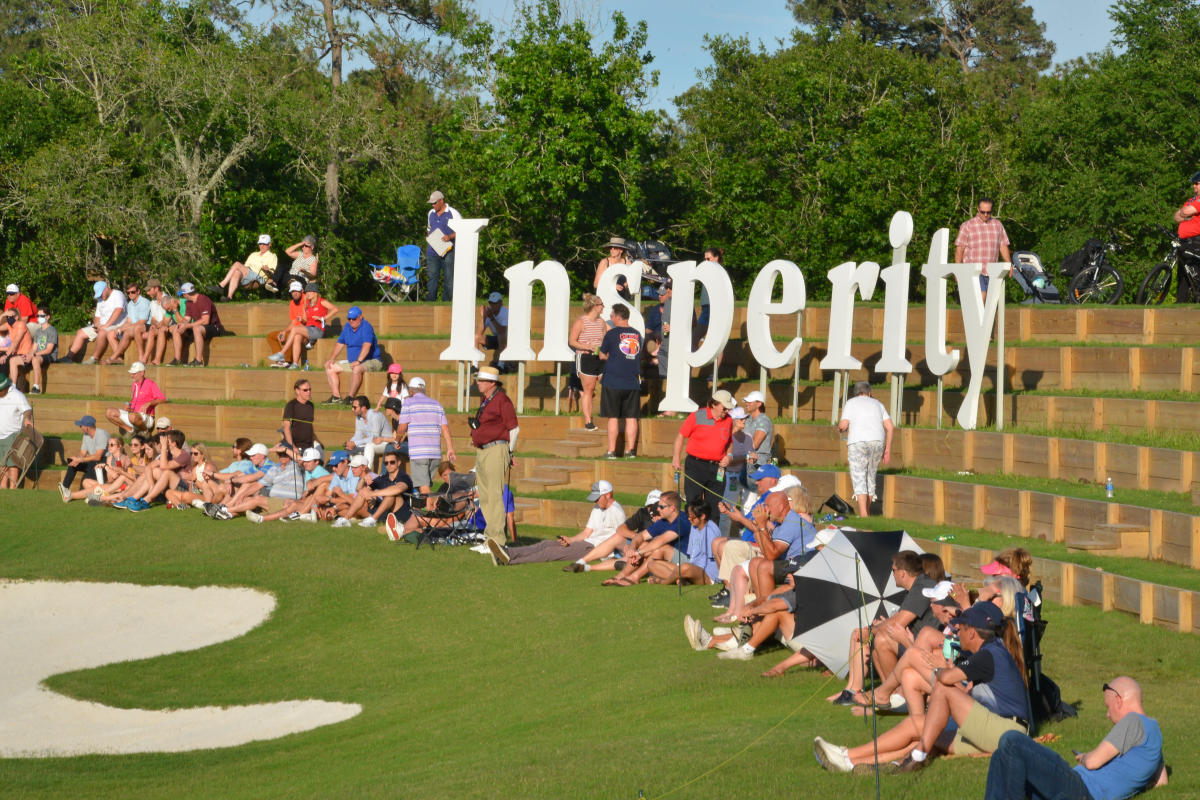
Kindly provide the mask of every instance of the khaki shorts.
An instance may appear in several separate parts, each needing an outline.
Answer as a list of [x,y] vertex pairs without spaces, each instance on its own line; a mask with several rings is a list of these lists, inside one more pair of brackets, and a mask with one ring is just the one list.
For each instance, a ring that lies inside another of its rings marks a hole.
[[289,503],[294,501],[289,499],[280,497],[267,497],[267,514],[274,513],[281,511]]
[[[382,362],[378,359],[369,359],[361,363],[364,372],[377,372],[382,370]],[[353,372],[353,367],[349,360],[342,359],[334,364],[342,372],[350,373]]]
[[992,753],[999,747],[1000,736],[1009,731],[1017,731],[1023,734],[1027,733],[1025,726],[1015,720],[994,714],[976,701],[954,737],[951,751],[956,755],[968,755]]

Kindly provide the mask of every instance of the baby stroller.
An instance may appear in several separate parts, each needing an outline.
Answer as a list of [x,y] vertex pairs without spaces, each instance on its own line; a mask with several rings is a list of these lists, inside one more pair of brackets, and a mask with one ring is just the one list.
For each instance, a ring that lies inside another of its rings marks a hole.
[[1015,251],[1012,257],[1012,278],[1024,292],[1026,299],[1021,302],[1027,304],[1047,303],[1058,304],[1062,302],[1061,295],[1046,273],[1038,255],[1030,251]]

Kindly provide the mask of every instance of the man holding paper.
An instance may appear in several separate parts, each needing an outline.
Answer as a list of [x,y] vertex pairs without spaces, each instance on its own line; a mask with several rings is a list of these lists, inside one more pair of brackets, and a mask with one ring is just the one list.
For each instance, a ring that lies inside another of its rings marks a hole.
[[453,244],[456,235],[449,225],[450,219],[461,219],[461,215],[446,203],[442,192],[434,190],[427,201],[432,207],[428,213],[427,228],[426,268],[427,272],[427,301],[433,301],[437,299],[439,280],[441,276],[443,287],[443,300],[452,301],[454,254]]

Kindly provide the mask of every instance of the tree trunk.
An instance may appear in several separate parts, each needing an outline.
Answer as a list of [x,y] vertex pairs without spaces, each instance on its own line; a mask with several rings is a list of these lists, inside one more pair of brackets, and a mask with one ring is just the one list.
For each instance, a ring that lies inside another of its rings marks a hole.
[[[342,63],[343,41],[334,13],[334,0],[323,0],[323,9],[327,34],[330,44],[331,66],[331,96],[336,94],[342,84]],[[325,197],[330,230],[336,230],[340,215],[339,187],[340,175],[338,144],[335,138],[330,144],[330,151],[325,178]]]

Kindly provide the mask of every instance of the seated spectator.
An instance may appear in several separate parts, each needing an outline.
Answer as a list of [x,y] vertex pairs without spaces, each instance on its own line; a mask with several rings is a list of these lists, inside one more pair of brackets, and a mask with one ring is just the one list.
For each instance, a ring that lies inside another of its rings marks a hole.
[[920,555],[923,573],[933,582],[938,583],[949,579],[949,577],[945,570],[945,566],[940,556],[934,553],[923,553]]
[[323,337],[327,320],[337,313],[337,307],[321,296],[317,283],[309,283],[304,286],[304,292],[299,304],[295,303],[295,288],[299,286],[298,281],[293,281],[289,287],[293,296],[293,302],[289,303],[289,311],[292,315],[291,324],[276,337],[268,336],[268,340],[274,346],[273,338],[282,344],[281,351],[267,357],[274,362],[272,366],[280,368],[299,369],[304,351],[311,348]]
[[315,448],[310,448],[302,452],[300,459],[303,468],[304,490],[300,497],[287,503],[277,511],[261,514],[251,509],[245,512],[247,519],[254,523],[276,520],[316,522],[318,518],[316,511],[320,496],[328,494],[324,490],[328,487],[332,474],[321,465],[321,453]]
[[269,459],[269,451],[265,444],[259,443],[250,444],[248,439],[239,439],[235,449],[241,448],[242,458],[233,462],[218,472],[215,477],[216,485],[213,503],[226,503],[235,498],[241,499],[261,490],[260,479],[274,468],[278,467],[278,463]]
[[163,364],[168,338],[172,336],[173,329],[184,322],[186,304],[178,298],[164,295],[156,278],[147,283],[146,293],[152,298],[150,321],[144,334],[139,359],[149,365],[158,366]]
[[10,461],[10,451],[18,436],[23,430],[33,433],[32,408],[25,395],[18,390],[7,376],[0,373],[0,465],[3,471],[0,475],[0,488],[15,488],[19,475],[19,468]]
[[214,294],[220,294],[220,290],[224,290],[227,299],[232,300],[239,286],[250,290],[259,285],[274,293],[278,291],[273,279],[278,263],[277,256],[270,250],[271,238],[268,234],[261,234],[257,241],[257,251],[250,254],[244,262],[234,261],[226,275],[214,290]]
[[364,394],[353,399],[351,407],[355,417],[354,435],[346,443],[346,449],[351,455],[362,454],[373,466],[378,452],[383,450],[393,439],[390,425],[384,415],[371,407],[368,399]]
[[116,343],[112,356],[103,360],[103,364],[110,365],[122,362],[124,353],[133,343],[137,342],[139,355],[144,347],[143,337],[149,323],[151,312],[151,301],[143,295],[135,282],[129,282],[125,293],[127,297],[125,322],[115,332]]
[[293,330],[307,330],[304,321],[304,303],[305,299],[304,284],[298,280],[292,280],[287,286],[289,297],[288,305],[289,319],[288,327],[268,332],[264,337],[270,351],[268,358],[274,368],[288,363],[285,353],[285,345],[291,337]]
[[[723,588],[710,598],[715,608],[730,607],[730,597],[728,585],[733,566],[748,561],[754,556],[761,554],[754,537],[756,523],[750,519],[762,503],[767,493],[773,490],[782,476],[778,467],[770,464],[758,467],[748,478],[755,483],[756,491],[746,496],[744,506],[740,511],[729,503],[720,507],[723,518],[728,518],[741,529],[740,538],[721,537],[713,542],[714,554],[720,567],[718,579]],[[738,528],[730,528],[736,533]]]
[[349,526],[349,520],[342,520],[339,516],[353,501],[358,489],[359,478],[352,474],[350,467],[351,456],[344,450],[336,450],[330,456],[325,468],[330,472],[328,481],[321,481],[315,489],[313,510],[319,518],[334,520],[336,527],[339,520]]
[[[231,446],[232,461],[225,467],[219,470],[217,474],[228,474],[245,472],[254,467],[248,457],[247,452],[252,446],[251,440],[246,437],[238,437]],[[266,449],[264,445],[263,450],[265,455]]]
[[84,433],[78,455],[66,458],[67,469],[61,482],[58,487],[64,503],[69,502],[71,498],[70,488],[77,474],[95,480],[97,477],[95,469],[105,456],[109,436],[108,432],[96,427],[96,419],[91,415],[84,415],[73,423]]
[[293,460],[289,451],[282,450],[277,453],[278,463],[252,480],[245,482],[225,504],[209,503],[202,506],[206,515],[219,520],[228,520],[239,514],[251,511],[273,513],[279,511],[289,502],[300,498],[304,490],[304,475],[302,466]]
[[[352,519],[365,510],[366,515],[359,523],[360,527],[375,527],[380,519],[390,512],[394,513],[401,524],[407,526],[412,515],[408,494],[412,488],[412,478],[401,470],[399,451],[392,450],[385,453],[383,459],[383,471],[367,483],[360,483],[355,500],[348,508],[345,516]],[[354,457],[353,465],[364,462],[369,468],[369,463],[362,455]]]
[[29,334],[28,326],[15,307],[10,307],[0,313],[0,372],[9,372],[12,360],[20,357],[31,349],[32,344]]
[[481,306],[475,336],[476,348],[493,351],[490,366],[494,367],[502,374],[508,371],[508,365],[499,361],[499,355],[507,346],[507,335],[509,312],[507,307],[503,305],[503,295],[499,292],[493,292],[488,296],[487,303]]
[[179,366],[184,364],[184,342],[189,339],[194,343],[193,360],[187,363],[188,366],[204,366],[205,342],[223,334],[224,330],[214,303],[211,299],[199,293],[191,282],[186,282],[181,287],[178,295],[187,301],[183,321],[171,328],[175,357],[168,365]]
[[[382,350],[378,343],[372,325],[363,318],[362,310],[357,306],[352,306],[347,313],[347,324],[342,330],[330,357],[324,365],[331,395],[326,404],[349,403],[351,397],[357,395],[362,384],[365,372],[374,372],[382,369]],[[341,396],[340,377],[341,372],[352,373],[346,397]],[[344,347],[348,358],[338,360]]]
[[84,477],[81,483],[81,489],[71,492],[70,499],[75,500],[84,499],[98,490],[106,481],[119,474],[128,467],[128,456],[126,452],[125,442],[120,435],[109,437],[104,457],[96,469],[96,479]]
[[319,258],[316,252],[316,238],[312,235],[306,235],[301,241],[285,249],[285,254],[293,261],[281,261],[274,270],[274,283],[278,286],[283,286],[291,280],[298,280],[302,285],[317,280]]
[[15,308],[19,316],[26,324],[31,325],[36,321],[37,307],[30,298],[22,293],[17,284],[9,283],[6,288],[6,299],[4,305],[4,310]]
[[219,501],[224,495],[220,482],[217,478],[215,465],[209,458],[206,445],[200,443],[191,445],[191,465],[186,471],[179,474],[179,480],[175,487],[167,489],[163,494],[168,508],[185,509],[199,503],[210,503]]
[[354,491],[343,491],[344,497],[332,496],[337,516],[333,523],[333,527],[349,527],[354,519],[358,518],[360,514],[365,517],[369,513],[366,509],[367,502],[360,502],[358,494],[363,488],[368,488],[377,476],[371,470],[371,466],[363,455],[352,456],[347,460],[349,477],[346,482],[353,481]]
[[[729,415],[732,421],[730,460],[725,472],[725,478],[723,502],[733,508],[741,507],[743,496],[749,493],[747,479],[749,474],[747,457],[751,449],[752,439],[745,429],[748,414],[741,406],[732,410]],[[720,518],[721,539],[728,539],[734,522],[730,516],[723,512]]]
[[850,642],[849,672],[846,687],[840,692],[826,699],[838,705],[871,705],[871,699],[862,693],[864,679],[863,650],[868,640],[872,642],[870,653],[878,675],[888,675],[896,665],[899,642],[893,632],[893,628],[908,629],[915,635],[923,628],[935,623],[929,599],[922,591],[935,585],[923,573],[919,554],[905,550],[893,556],[892,576],[897,586],[907,591],[905,599],[898,610],[891,616],[875,621],[870,628],[856,629],[851,633]]
[[9,362],[9,374],[14,383],[18,381],[21,371],[27,367],[30,371],[30,394],[42,394],[43,368],[56,360],[58,343],[58,331],[49,321],[49,313],[42,309],[37,312],[36,321],[28,326],[32,342],[30,348],[24,353],[13,356]]
[[[1011,624],[994,604],[983,602],[970,607],[950,622],[957,630],[963,655],[956,659],[953,667],[935,669],[926,677],[931,686],[928,710],[921,703],[910,705],[910,715],[875,740],[853,748],[837,747],[817,737],[814,750],[818,762],[829,771],[850,773],[857,764],[874,763],[877,754],[880,762],[904,759],[896,768],[904,773],[924,767],[935,744],[946,752],[961,755],[993,753],[1002,735],[1011,730],[1025,734],[1029,712],[1022,657],[1019,647],[1014,651],[1005,647],[1001,638],[1004,627]],[[953,736],[945,728],[952,717],[959,726]]]
[[626,565],[617,576],[601,583],[607,586],[631,586],[637,584],[650,573],[650,561],[669,561],[682,563],[686,553],[692,525],[681,510],[682,500],[676,491],[662,493],[657,504],[660,519],[648,528],[649,540],[631,549],[626,559]]
[[1161,730],[1157,721],[1145,713],[1140,685],[1130,677],[1122,676],[1103,684],[1103,697],[1108,719],[1114,723],[1106,737],[1092,750],[1076,754],[1074,769],[1054,751],[1017,731],[1003,733],[989,763],[985,800],[1009,800],[1013,798],[1126,798],[1152,787],[1166,785],[1169,777],[1163,759]]
[[571,536],[564,535],[524,547],[506,548],[489,538],[488,545],[498,565],[512,565],[577,560],[610,537],[626,517],[624,510],[614,497],[612,483],[602,480],[593,484],[587,500],[595,504],[583,529]]
[[672,560],[653,560],[649,562],[651,581],[661,584],[709,584],[716,578],[717,566],[712,556],[711,541],[719,536],[718,524],[712,520],[713,512],[703,501],[687,507],[687,515],[690,527],[685,550],[676,547]]
[[166,397],[155,382],[146,376],[146,366],[141,362],[133,362],[128,371],[132,377],[131,400],[122,408],[108,408],[105,413],[106,419],[126,432],[149,432],[153,430],[155,422],[154,413],[157,405],[166,401]]
[[993,561],[979,568],[984,575],[993,576],[1011,576],[1018,580],[1024,588],[1028,588],[1033,564],[1033,560],[1029,551],[1021,547],[1015,547],[1000,552]]
[[[109,496],[123,491],[139,479],[158,455],[149,438],[143,434],[134,434],[129,440],[123,463],[115,462],[110,458],[104,466],[106,482],[95,485],[85,497],[89,505],[103,505]],[[110,448],[113,441],[120,437],[111,437]],[[88,479],[84,479],[84,486],[88,484]],[[73,492],[73,498],[79,496]]]
[[93,283],[93,296],[97,303],[92,322],[77,332],[66,354],[58,360],[62,362],[75,362],[86,348],[87,342],[97,342],[92,356],[84,360],[83,364],[95,364],[103,355],[107,347],[116,345],[116,334],[124,323],[126,315],[126,298],[122,292],[114,292],[107,282],[101,280]]
[[185,480],[192,465],[191,447],[186,447],[186,438],[181,430],[168,430],[158,432],[158,457],[134,483],[106,499],[112,506],[135,512],[144,511],[169,489],[175,489]]
[[648,531],[651,525],[659,519],[658,502],[662,494],[659,489],[649,491],[644,504],[622,522],[608,539],[593,547],[580,558],[563,568],[563,571],[574,572],[609,570],[625,567],[625,562],[612,556],[620,551],[627,557],[637,546],[646,542],[651,538]]

